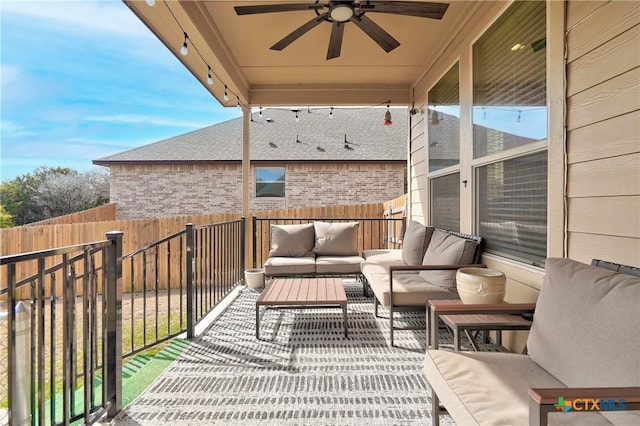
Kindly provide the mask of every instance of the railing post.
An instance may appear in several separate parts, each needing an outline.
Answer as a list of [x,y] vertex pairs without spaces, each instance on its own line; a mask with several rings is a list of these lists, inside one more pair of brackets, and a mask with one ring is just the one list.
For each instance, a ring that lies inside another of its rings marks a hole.
[[107,239],[113,243],[107,248],[105,262],[106,286],[103,290],[103,296],[106,302],[106,310],[104,330],[103,369],[104,380],[103,387],[103,404],[110,403],[107,413],[108,418],[114,418],[122,408],[122,279],[122,244],[123,232],[113,231],[106,234]]
[[[240,272],[241,276],[245,276],[243,275],[245,268],[245,259],[246,237],[246,228],[247,230],[246,224],[247,218],[242,216],[241,221],[241,228],[240,230],[241,234],[240,238],[241,242],[240,254]],[[255,264],[255,260],[253,261]],[[255,259],[255,255],[254,258]]]
[[194,275],[193,271],[194,251],[194,226],[191,222],[186,225],[186,293],[187,301],[186,299],[187,329],[187,338],[191,339],[195,336],[194,322],[194,287],[193,283]]
[[253,253],[252,258],[253,268],[257,268],[257,227],[256,229],[257,224],[257,220],[256,216],[252,216],[252,227],[251,227],[253,235],[252,236],[252,249]]

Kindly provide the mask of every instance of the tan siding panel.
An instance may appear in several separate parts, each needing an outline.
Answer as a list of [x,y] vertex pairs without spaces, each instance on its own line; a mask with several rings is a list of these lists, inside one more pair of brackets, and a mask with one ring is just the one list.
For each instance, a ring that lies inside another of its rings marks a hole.
[[570,29],[581,21],[586,18],[608,2],[608,0],[594,0],[586,1],[580,0],[582,1],[569,1],[567,5],[567,28]]
[[640,195],[640,154],[632,154],[623,156],[570,165],[568,171],[568,194],[569,198],[579,197],[600,196],[605,197],[635,195]]
[[590,263],[593,258],[601,259],[632,266],[640,267],[640,239],[577,233],[570,233],[568,240],[568,257],[586,263]]
[[640,196],[628,196],[626,197],[601,197],[579,198],[570,199],[568,205],[569,216],[568,221],[568,228],[570,232],[598,234],[626,237],[640,238]]
[[592,123],[628,113],[640,109],[640,68],[636,68],[613,79],[606,81],[599,85],[595,86],[568,99],[568,129],[575,129]]
[[568,135],[568,164],[640,152],[640,110],[570,131]]
[[567,41],[569,48],[568,57],[568,61],[571,62],[639,23],[640,21],[640,2],[634,1],[613,1],[598,9],[592,14],[588,16],[578,25],[572,28],[568,34]]
[[573,95],[630,70],[640,66],[640,47],[638,43],[640,36],[640,24],[629,30],[573,62],[568,65],[568,73],[571,77],[568,81],[568,95]]

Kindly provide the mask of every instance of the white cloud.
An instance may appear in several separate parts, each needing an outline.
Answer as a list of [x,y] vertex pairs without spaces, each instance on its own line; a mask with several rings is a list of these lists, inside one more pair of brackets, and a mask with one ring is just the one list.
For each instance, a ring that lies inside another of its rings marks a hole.
[[140,123],[158,126],[178,127],[187,128],[202,128],[211,125],[211,123],[207,123],[184,120],[176,120],[140,115],[119,115],[96,115],[85,117],[85,121],[119,123],[134,124]]
[[12,121],[6,120],[0,120],[0,131],[3,137],[19,137],[35,135],[37,134],[37,132],[31,131],[26,128],[18,123]]
[[140,24],[134,14],[129,11],[126,6],[118,1],[66,1],[54,0],[28,1],[3,0],[0,5],[3,14],[12,13],[48,21],[52,24],[57,23],[71,31],[81,30],[85,32],[101,32],[131,36],[132,35],[152,38],[151,33]]

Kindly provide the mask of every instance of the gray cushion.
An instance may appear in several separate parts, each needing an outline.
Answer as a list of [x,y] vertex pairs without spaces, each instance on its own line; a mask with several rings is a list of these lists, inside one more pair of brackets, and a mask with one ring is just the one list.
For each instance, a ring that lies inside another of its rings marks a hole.
[[537,302],[534,321],[527,344],[529,354],[533,360],[569,387],[640,386],[640,333],[638,327],[640,323],[640,278],[586,265],[569,259],[547,259],[545,279]]
[[308,257],[269,257],[264,264],[265,274],[268,275],[305,275],[314,274],[316,271],[315,257],[312,256]]
[[427,235],[427,227],[416,221],[410,221],[408,225],[403,238],[402,253],[402,259],[405,264],[410,265],[419,265],[421,264],[432,233],[434,228],[428,228],[429,232]]
[[317,256],[358,256],[358,232],[359,222],[332,223],[324,222],[314,222],[315,234],[315,246],[313,250]]
[[[422,265],[450,265],[469,264],[473,263],[476,245],[475,241],[470,240],[436,229],[434,231],[424,256]],[[449,271],[423,271],[419,273],[424,279],[432,284],[454,292],[456,287],[455,280],[456,269]]]
[[360,274],[360,266],[365,260],[359,256],[318,256],[316,259],[316,274]]
[[271,225],[271,244],[269,257],[307,257],[313,255],[314,237],[314,228],[312,223],[307,224],[287,225]]

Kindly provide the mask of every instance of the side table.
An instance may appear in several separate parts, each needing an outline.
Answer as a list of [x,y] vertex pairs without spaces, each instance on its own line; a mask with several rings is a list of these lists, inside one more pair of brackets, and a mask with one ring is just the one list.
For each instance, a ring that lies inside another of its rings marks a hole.
[[[438,327],[439,319],[443,316],[465,316],[482,314],[485,315],[501,315],[514,318],[492,318],[486,319],[486,326],[485,330],[496,330],[509,329],[497,327],[500,325],[504,326],[504,322],[508,322],[507,327],[517,318],[527,321],[523,318],[514,316],[519,314],[533,313],[535,309],[535,303],[471,304],[464,304],[460,300],[452,299],[443,299],[441,300],[429,300],[427,304],[428,334],[427,346],[433,349],[438,349]],[[473,319],[460,319],[457,338],[461,330],[483,329],[482,324],[472,323]],[[525,327],[524,323],[515,326],[520,326]],[[503,319],[503,323],[498,321]],[[528,321],[530,327],[531,321]]]

